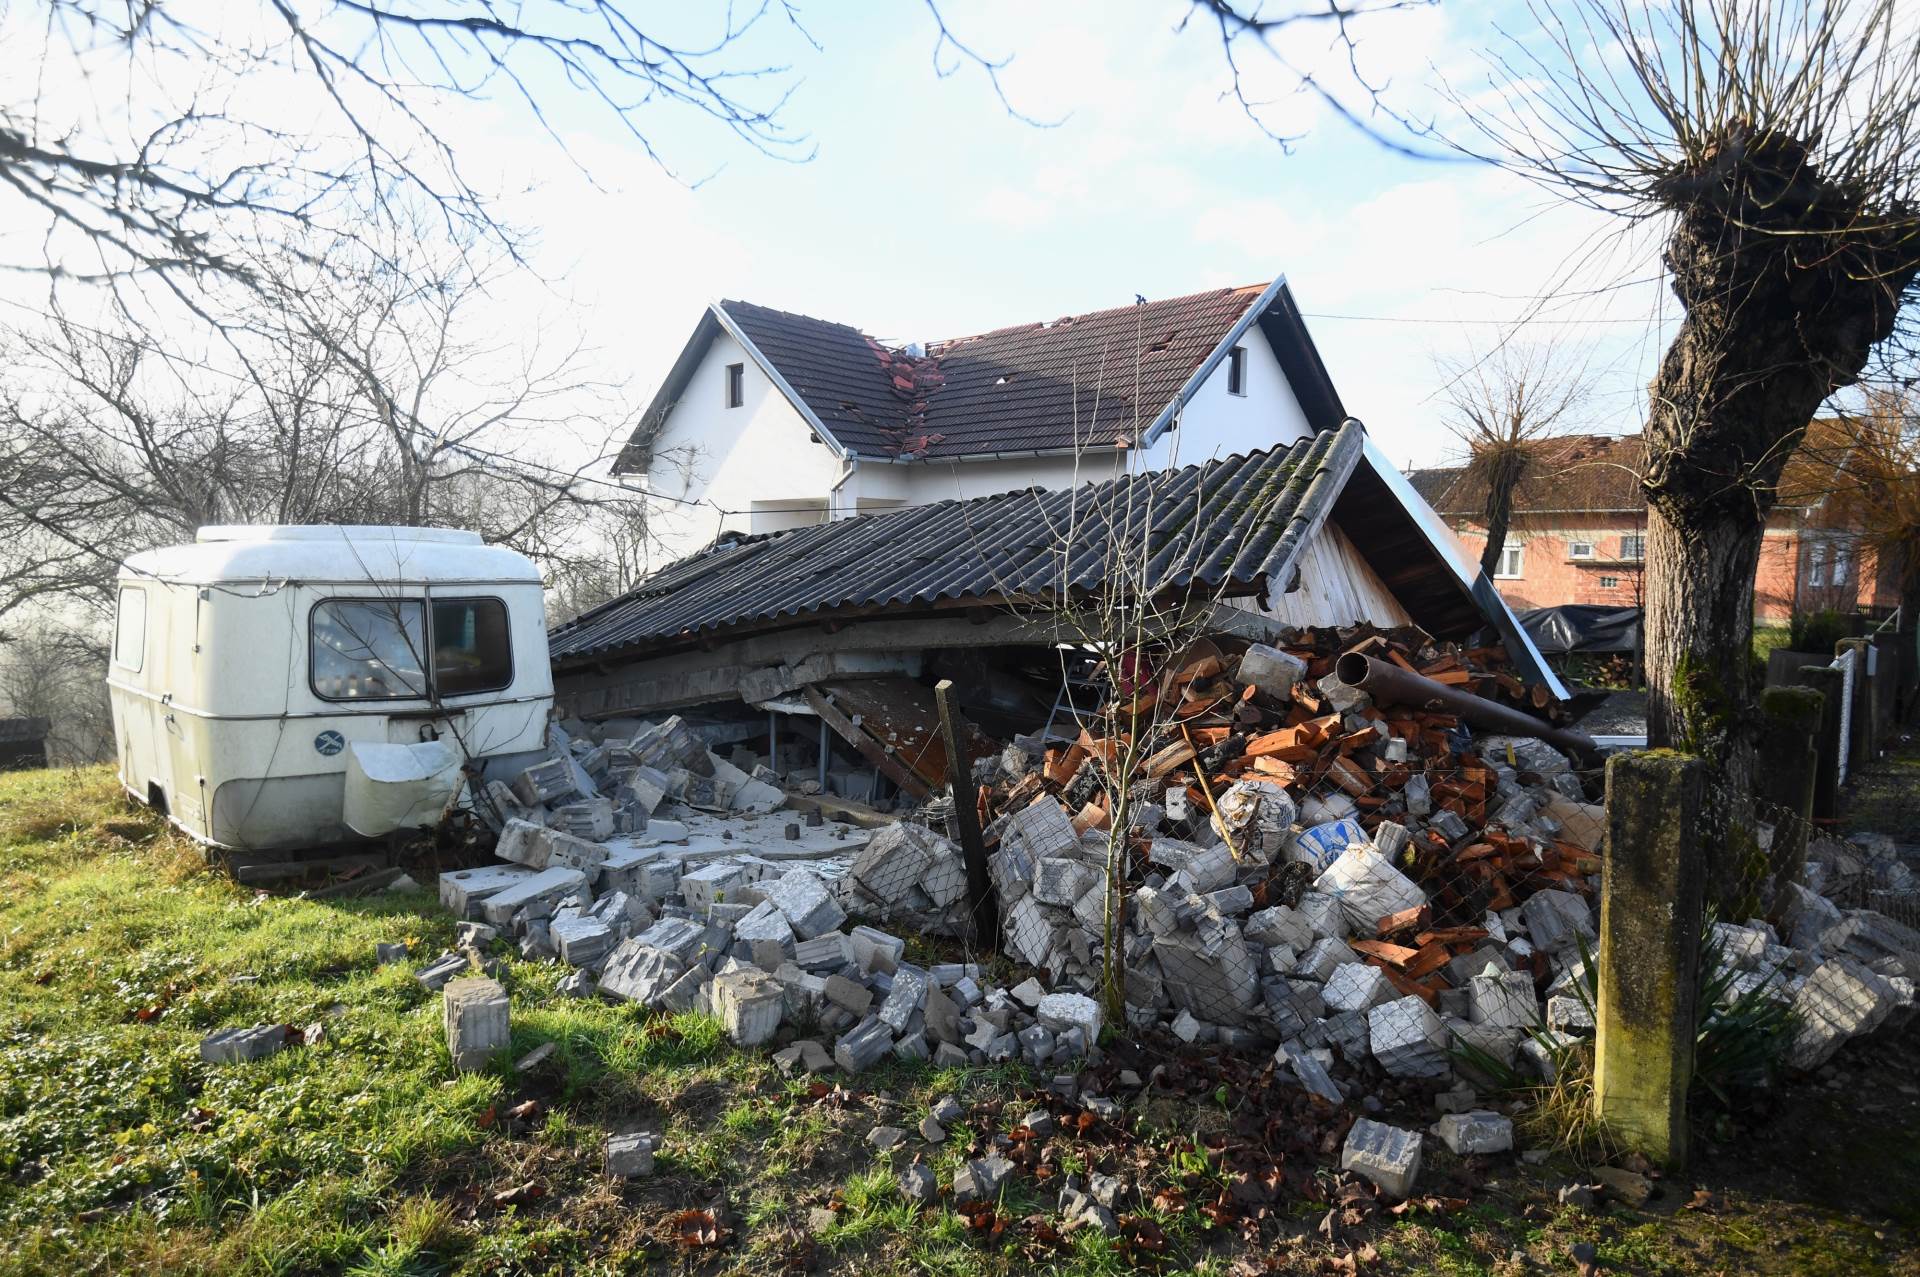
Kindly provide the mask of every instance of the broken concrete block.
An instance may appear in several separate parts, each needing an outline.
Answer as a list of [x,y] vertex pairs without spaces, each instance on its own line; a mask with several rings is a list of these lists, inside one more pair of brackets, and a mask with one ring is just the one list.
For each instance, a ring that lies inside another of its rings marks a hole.
[[1567,891],[1549,889],[1536,892],[1519,906],[1529,939],[1535,948],[1549,953],[1575,949],[1579,936],[1584,938],[1590,950],[1597,946],[1597,931],[1589,904],[1583,897]]
[[1270,646],[1256,643],[1251,645],[1242,657],[1237,670],[1237,679],[1242,685],[1251,684],[1268,696],[1283,702],[1289,698],[1294,684],[1307,676],[1308,664],[1292,654]]
[[1363,965],[1363,959],[1342,939],[1320,939],[1313,943],[1293,970],[1295,976],[1324,983],[1343,965]]
[[1030,895],[1020,898],[1005,915],[1005,937],[1012,952],[1022,961],[1032,966],[1045,967],[1054,951],[1061,928]]
[[863,1017],[871,1007],[874,994],[863,985],[836,972],[826,977],[824,993],[828,1000],[857,1017]]
[[1795,992],[1792,1006],[1799,1023],[1786,1058],[1796,1068],[1809,1069],[1825,1062],[1850,1037],[1872,1031],[1891,1014],[1896,1000],[1891,982],[1850,959],[1835,959],[1822,963]]
[[1463,1113],[1450,1113],[1440,1119],[1433,1129],[1449,1150],[1457,1155],[1481,1155],[1510,1151],[1513,1146],[1513,1126],[1510,1118],[1489,1111],[1477,1110]]
[[932,978],[923,970],[903,963],[894,971],[892,985],[877,1013],[878,1020],[896,1035],[906,1032],[909,1019],[925,1005],[932,986]]
[[1368,1012],[1370,1047],[1374,1057],[1389,1074],[1399,1077],[1440,1077],[1450,1071],[1449,1038],[1445,1025],[1419,996],[1409,995],[1373,1008]]
[[505,824],[493,852],[501,859],[534,869],[544,869],[547,865],[545,836],[547,831],[544,826],[522,819],[508,819]]
[[579,896],[583,902],[591,902],[592,896],[585,874],[576,869],[553,867],[530,874],[509,887],[486,898],[481,905],[481,912],[486,921],[497,927],[509,927],[515,914],[525,907],[549,913],[569,896]]
[[597,988],[602,995],[617,1001],[629,1001],[650,1007],[656,1005],[663,994],[684,972],[685,964],[671,952],[647,944],[644,937],[636,937],[623,942],[610,953],[602,969]]
[[1592,1032],[1596,1028],[1593,1013],[1581,999],[1568,995],[1554,995],[1547,1000],[1546,1019],[1549,1028],[1570,1032]]
[[1423,891],[1369,845],[1362,847],[1350,847],[1314,882],[1315,891],[1334,897],[1353,930],[1362,935],[1374,935],[1381,918],[1423,905],[1427,900]]
[[1047,857],[1072,855],[1080,841],[1068,814],[1054,798],[1043,796],[1032,804],[1010,815],[1002,832],[1003,847],[1010,838],[1019,842],[1030,858],[1036,860]]
[[868,974],[893,972],[904,954],[905,942],[902,938],[885,933],[868,926],[856,926],[849,936],[855,961],[862,971]]
[[932,1169],[923,1163],[916,1161],[903,1170],[899,1178],[899,1188],[904,1199],[919,1205],[930,1205],[938,1199],[938,1181]]
[[1365,963],[1354,962],[1337,965],[1324,981],[1323,998],[1328,1009],[1337,1012],[1364,1012],[1394,998],[1395,990],[1383,971]]
[[403,942],[389,944],[385,943],[376,943],[376,964],[383,965],[404,961],[410,956],[409,947]]
[[793,946],[793,960],[799,967],[812,972],[833,972],[851,965],[857,966],[854,942],[847,934],[837,931],[831,931],[811,939],[800,941]]
[[444,1025],[453,1067],[458,1071],[472,1071],[484,1068],[496,1056],[506,1051],[510,1045],[509,1000],[505,990],[497,981],[481,977],[456,979],[446,985],[443,994]]
[[834,1048],[834,1062],[843,1070],[850,1073],[858,1073],[876,1063],[893,1048],[893,1037],[888,1028],[876,1015],[869,1015],[851,1030],[841,1036]]
[[[1351,931],[1338,899],[1317,891],[1310,891],[1303,894],[1296,908],[1297,912],[1307,920],[1315,937],[1325,938],[1345,938]],[[1369,930],[1362,935],[1371,935],[1373,931]]]
[[683,964],[700,960],[707,948],[708,928],[696,920],[684,917],[668,916],[660,919],[634,939],[640,944],[665,951]]
[[221,1029],[207,1035],[198,1045],[201,1059],[211,1063],[226,1063],[255,1060],[272,1054],[283,1048],[287,1041],[287,1029],[280,1025],[264,1025],[251,1027]]
[[846,914],[817,876],[805,869],[793,869],[778,879],[760,884],[765,896],[785,917],[798,938],[810,939],[839,929],[846,920]]
[[745,1047],[758,1046],[770,1040],[778,1029],[783,1015],[785,996],[782,988],[773,978],[754,968],[742,968],[715,975],[709,988],[709,998],[715,1014],[721,1021],[730,1039],[735,1045]]
[[569,759],[550,758],[526,769],[510,783],[516,799],[526,807],[537,809],[578,793],[574,766]]
[[1312,924],[1303,913],[1283,905],[1276,905],[1249,915],[1242,927],[1246,940],[1271,948],[1283,946],[1300,952],[1310,948],[1316,936]]
[[1002,1184],[1013,1169],[1012,1162],[997,1153],[980,1158],[972,1159],[956,1174],[953,1187],[953,1199],[957,1205],[997,1201]]
[[1329,673],[1314,683],[1314,688],[1336,713],[1343,714],[1370,704],[1370,697],[1365,691],[1342,681],[1336,673]]
[[564,867],[580,870],[591,882],[598,878],[601,864],[607,859],[608,849],[599,842],[591,841],[557,829],[543,830],[543,840],[545,847],[545,867]]
[[682,873],[679,880],[679,890],[686,907],[697,914],[707,914],[714,904],[727,900],[747,883],[747,875],[740,865],[730,860],[712,862]]
[[452,979],[470,968],[470,963],[463,954],[451,953],[440,956],[416,974],[416,981],[427,991],[439,991]]
[[1098,872],[1092,867],[1077,859],[1054,857],[1036,859],[1032,894],[1034,899],[1043,904],[1069,908],[1096,882]]
[[616,943],[615,929],[596,917],[576,916],[563,919],[556,919],[547,927],[552,945],[562,960],[575,967],[590,966],[610,952]]
[[797,1072],[816,1074],[825,1072],[834,1067],[833,1058],[818,1041],[804,1038],[775,1053],[772,1058],[775,1064],[786,1074],[791,1075]]
[[481,917],[481,904],[487,899],[531,876],[533,871],[521,866],[486,866],[478,868],[446,871],[439,875],[439,897],[442,905],[456,917],[469,919]]
[[1101,1008],[1094,999],[1083,994],[1063,992],[1045,995],[1040,1001],[1035,1012],[1040,1024],[1057,1032],[1078,1028],[1087,1044],[1097,1043],[1103,1020]]
[[1310,1051],[1297,1046],[1291,1049],[1284,1043],[1275,1053],[1276,1063],[1289,1068],[1304,1089],[1336,1106],[1344,1104],[1345,1095],[1331,1077],[1325,1065]]
[[605,1172],[611,1178],[635,1178],[649,1176],[653,1173],[654,1141],[651,1135],[643,1133],[609,1135],[605,1155]]
[[1371,1054],[1370,1034],[1367,1016],[1367,1010],[1346,1011],[1326,1017],[1323,1023],[1328,1042],[1350,1063],[1357,1064]]
[[1489,975],[1476,975],[1468,982],[1469,1002],[1469,1018],[1472,1022],[1507,1028],[1528,1029],[1538,1022],[1538,1009],[1532,977],[1528,973],[1507,971]]
[[1372,1182],[1390,1197],[1404,1199],[1411,1195],[1420,1169],[1422,1138],[1419,1134],[1363,1118],[1350,1129],[1341,1154],[1341,1168],[1358,1174]]
[[1210,944],[1191,934],[1182,933],[1156,938],[1152,952],[1164,978],[1166,990],[1175,1005],[1190,1010],[1200,1019],[1223,1024],[1241,1024],[1258,999],[1259,987],[1255,965],[1237,928],[1227,924],[1227,930]]

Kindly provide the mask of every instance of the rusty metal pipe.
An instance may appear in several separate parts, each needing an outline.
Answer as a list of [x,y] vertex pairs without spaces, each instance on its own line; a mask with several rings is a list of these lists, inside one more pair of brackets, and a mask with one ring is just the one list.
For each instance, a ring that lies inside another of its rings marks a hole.
[[1359,653],[1350,652],[1338,658],[1334,673],[1342,684],[1366,691],[1377,702],[1405,705],[1417,709],[1451,713],[1477,728],[1511,735],[1537,738],[1560,749],[1590,759],[1599,756],[1600,746],[1589,736],[1548,724],[1528,714]]

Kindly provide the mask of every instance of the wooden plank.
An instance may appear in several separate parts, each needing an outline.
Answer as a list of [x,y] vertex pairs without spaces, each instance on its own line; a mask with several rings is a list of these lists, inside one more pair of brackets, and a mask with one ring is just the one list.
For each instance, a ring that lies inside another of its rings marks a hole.
[[830,702],[819,689],[809,684],[802,691],[810,707],[844,740],[905,792],[923,802],[931,796],[931,789],[924,781],[888,753],[884,748]]
[[997,950],[999,926],[989,877],[987,860],[975,804],[963,800],[972,791],[970,768],[961,744],[961,718],[952,680],[942,678],[935,687],[934,694],[946,754],[949,788],[968,878],[968,893],[975,945],[985,951]]

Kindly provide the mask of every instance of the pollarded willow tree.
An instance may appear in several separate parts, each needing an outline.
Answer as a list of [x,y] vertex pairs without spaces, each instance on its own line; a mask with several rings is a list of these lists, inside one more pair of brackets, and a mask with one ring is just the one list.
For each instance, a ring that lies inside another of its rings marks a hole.
[[1782,6],[1739,0],[1579,0],[1531,8],[1540,32],[1512,38],[1493,63],[1493,94],[1454,96],[1478,132],[1477,150],[1568,199],[1628,219],[1663,223],[1666,279],[1684,313],[1651,385],[1646,417],[1648,525],[1645,632],[1651,743],[1697,750],[1715,764],[1734,832],[1749,818],[1754,735],[1749,682],[1752,592],[1762,535],[1783,467],[1825,399],[1857,380],[1871,355],[1901,334],[1920,265],[1920,35],[1895,0],[1814,0]]

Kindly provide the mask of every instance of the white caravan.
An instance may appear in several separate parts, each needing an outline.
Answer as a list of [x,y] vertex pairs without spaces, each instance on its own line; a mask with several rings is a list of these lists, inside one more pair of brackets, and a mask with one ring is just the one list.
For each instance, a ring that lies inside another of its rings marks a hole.
[[119,572],[117,613],[108,679],[122,784],[201,842],[229,849],[274,850],[314,847],[434,821],[455,789],[463,763],[477,764],[490,776],[510,773],[544,755],[552,692],[540,575],[529,559],[465,531],[401,527],[233,526],[200,528],[195,543],[153,550],[130,557]]

